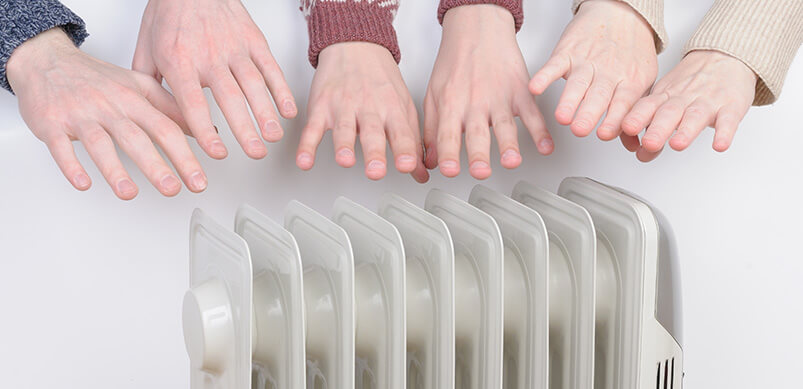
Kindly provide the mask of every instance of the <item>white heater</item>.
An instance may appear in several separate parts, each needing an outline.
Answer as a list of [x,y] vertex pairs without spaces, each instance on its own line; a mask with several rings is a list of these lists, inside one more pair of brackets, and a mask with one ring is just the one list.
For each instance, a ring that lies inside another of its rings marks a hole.
[[245,205],[237,213],[234,231],[221,227],[198,210],[192,216],[190,238],[190,288],[185,296],[183,311],[185,341],[191,364],[191,389],[342,389],[620,389],[681,389],[683,376],[679,279],[672,232],[662,215],[644,201],[627,192],[584,178],[567,178],[556,195],[525,182],[517,184],[511,197],[477,185],[466,202],[439,190],[431,191],[422,209],[393,194],[383,196],[377,214],[343,197],[336,200],[332,220],[295,201],[286,208],[284,227]]

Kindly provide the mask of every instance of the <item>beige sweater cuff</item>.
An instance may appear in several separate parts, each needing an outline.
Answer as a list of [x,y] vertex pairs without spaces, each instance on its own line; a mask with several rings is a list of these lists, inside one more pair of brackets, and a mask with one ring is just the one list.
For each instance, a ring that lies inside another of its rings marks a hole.
[[[668,36],[664,24],[664,11],[663,0],[618,0],[629,5],[646,20],[653,30],[657,54],[662,52],[668,43]],[[573,0],[572,12],[576,13],[580,5],[588,0]]]
[[684,55],[693,50],[716,50],[730,55],[742,61],[758,75],[754,105],[766,105],[774,102],[780,94],[786,74],[797,51],[803,41],[803,0],[716,0],[696,32],[684,48]]

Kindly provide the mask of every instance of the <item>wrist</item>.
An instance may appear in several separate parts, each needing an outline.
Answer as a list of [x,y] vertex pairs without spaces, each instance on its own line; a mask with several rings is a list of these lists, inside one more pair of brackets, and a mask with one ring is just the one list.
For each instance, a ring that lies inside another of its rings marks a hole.
[[473,4],[459,6],[449,9],[444,15],[442,24],[444,32],[444,39],[448,36],[456,33],[458,37],[468,41],[476,41],[475,37],[483,37],[503,35],[514,37],[516,32],[514,18],[510,11],[500,6],[491,4]]
[[442,25],[446,26],[446,15],[465,14],[474,15],[474,20],[482,21],[488,19],[503,18],[505,23],[511,23],[515,32],[519,30],[523,22],[523,15],[522,0],[441,0],[438,10],[438,18]]
[[639,14],[633,7],[624,1],[616,0],[586,0],[581,4],[577,10],[577,14],[584,13],[610,12],[620,17],[616,22],[643,26],[652,35],[652,29],[646,19]]
[[55,27],[39,34],[29,39],[16,48],[10,56],[6,66],[6,75],[10,85],[14,88],[16,84],[20,83],[31,75],[38,73],[41,69],[46,68],[59,59],[79,51],[68,35],[59,27]]
[[734,72],[743,76],[745,78],[736,77],[733,79],[745,79],[751,81],[754,85],[758,80],[758,76],[746,63],[741,60],[726,53],[714,50],[692,50],[683,57],[682,61],[688,61],[702,63],[704,66],[726,71],[729,73]]

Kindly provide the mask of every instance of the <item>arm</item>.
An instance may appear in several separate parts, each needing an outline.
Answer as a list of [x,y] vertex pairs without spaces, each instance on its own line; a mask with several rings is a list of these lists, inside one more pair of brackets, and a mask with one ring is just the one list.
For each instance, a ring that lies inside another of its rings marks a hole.
[[310,41],[309,55],[311,64],[317,68],[311,86],[308,108],[308,122],[303,130],[295,162],[302,169],[307,170],[313,167],[317,148],[325,132],[332,128],[336,162],[343,167],[352,167],[356,162],[354,147],[358,132],[363,152],[366,177],[376,180],[384,177],[387,171],[385,150],[388,143],[394,155],[396,170],[411,174],[418,182],[425,182],[429,176],[423,165],[423,151],[421,147],[417,112],[397,65],[400,55],[392,23],[399,1],[345,1],[303,0],[301,7],[307,18]]
[[438,167],[444,176],[453,177],[459,174],[461,167],[460,159],[461,139],[464,131],[469,173],[476,179],[485,179],[491,175],[490,150],[492,131],[497,141],[501,165],[509,170],[518,167],[522,161],[518,140],[518,127],[514,117],[519,117],[530,133],[540,153],[549,154],[553,149],[553,143],[534,98],[527,90],[528,71],[516,38],[516,33],[522,22],[522,0],[490,0],[484,1],[442,0],[439,9],[439,17],[443,26],[442,41],[429,83],[424,104],[424,141],[426,148],[426,166],[431,169]]
[[[638,159],[645,162],[656,158],[668,140],[671,148],[678,151],[686,149],[706,127],[711,126],[716,130],[712,147],[719,152],[725,152],[730,147],[739,124],[751,106],[769,104],[779,97],[786,73],[803,39],[803,0],[754,1],[750,0],[717,0],[686,47],[686,54],[679,64],[657,82],[650,95],[640,100],[625,119],[624,131],[629,137],[625,145],[630,151],[635,151]],[[634,137],[646,128],[646,132],[640,141]]]
[[0,35],[0,84],[3,88],[13,92],[7,78],[7,62],[16,48],[31,38],[54,27],[61,27],[76,46],[80,46],[88,35],[83,20],[66,7],[56,0],[29,1],[23,0],[0,1],[0,26],[4,26]]

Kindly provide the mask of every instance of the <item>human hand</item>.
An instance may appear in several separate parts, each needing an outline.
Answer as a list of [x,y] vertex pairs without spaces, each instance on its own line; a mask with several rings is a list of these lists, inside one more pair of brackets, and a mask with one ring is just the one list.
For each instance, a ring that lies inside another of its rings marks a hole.
[[[668,139],[671,148],[680,151],[688,147],[704,128],[712,125],[716,129],[713,146],[716,151],[723,152],[729,148],[739,124],[754,101],[757,75],[740,60],[716,51],[701,50],[691,52],[683,58],[679,64],[657,82],[650,95],[639,100],[625,118],[622,126],[624,133],[632,137],[624,144],[627,149],[635,152],[638,159],[646,163],[657,157]],[[645,128],[647,128],[640,145],[636,136]]]
[[635,10],[625,3],[613,0],[591,0],[583,3],[563,34],[550,59],[533,77],[529,85],[531,93],[541,95],[551,83],[562,77],[568,79],[555,113],[558,123],[569,126],[576,136],[585,137],[593,131],[606,109],[608,113],[596,133],[601,140],[612,140],[621,133],[621,122],[636,101],[646,93],[656,79],[658,67],[654,36],[651,27]]
[[283,118],[295,117],[297,110],[293,97],[281,70],[271,54],[266,40],[239,0],[150,0],[144,13],[132,68],[150,75],[160,81],[164,77],[173,92],[192,133],[204,151],[213,158],[225,158],[227,151],[211,121],[210,112],[202,88],[209,87],[239,143],[249,157],[257,159],[265,157],[267,150],[254,126],[248,109],[249,105],[257,121],[263,138],[270,142],[279,141],[284,134],[271,99],[271,94]]
[[444,17],[442,41],[428,87],[424,105],[425,122],[424,135],[427,168],[432,169],[439,165],[441,173],[448,177],[459,175],[460,167],[459,159],[462,135],[464,131],[470,174],[477,179],[485,179],[491,175],[489,156],[491,140],[489,127],[492,127],[498,143],[502,166],[509,169],[518,167],[522,159],[519,151],[518,130],[514,117],[518,116],[528,129],[539,151],[543,154],[551,153],[554,147],[543,118],[532,96],[527,90],[528,72],[517,42],[513,17],[507,9],[494,5],[479,4],[451,8]]
[[91,180],[75,155],[71,142],[79,139],[117,196],[125,201],[134,198],[139,191],[117,156],[113,140],[127,153],[157,189],[165,196],[172,196],[180,192],[181,184],[153,145],[152,139],[163,149],[189,189],[194,192],[203,191],[207,185],[207,179],[188,145],[180,125],[185,126],[179,110],[172,96],[150,77],[97,60],[78,50],[61,28],[52,28],[27,41],[15,49],[7,64],[7,77],[19,100],[19,108],[21,115],[35,136],[45,143],[65,176],[77,190],[87,190],[91,185]]
[[325,132],[332,128],[336,162],[343,167],[352,167],[356,162],[354,147],[357,133],[360,138],[365,164],[365,175],[374,181],[383,178],[387,172],[385,150],[388,142],[394,155],[396,169],[403,173],[410,173],[419,182],[426,182],[430,176],[423,164],[423,157],[416,109],[396,63],[390,52],[380,45],[364,42],[344,42],[329,46],[320,53],[318,65],[311,86],[308,110],[308,122],[303,131],[298,149],[296,163],[301,169],[308,170],[313,167],[317,148]]

